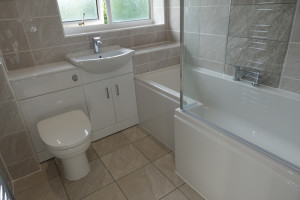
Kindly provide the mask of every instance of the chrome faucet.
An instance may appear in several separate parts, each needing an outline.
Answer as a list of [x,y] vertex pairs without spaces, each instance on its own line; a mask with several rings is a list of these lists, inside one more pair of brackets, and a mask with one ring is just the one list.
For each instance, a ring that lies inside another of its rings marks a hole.
[[252,85],[255,86],[259,86],[260,71],[241,70],[240,66],[234,66],[235,70],[235,71],[234,75],[233,80],[237,81],[241,81],[242,79],[246,79],[248,76],[248,78],[252,78],[253,82],[252,80]]
[[99,53],[99,45],[103,43],[100,41],[100,37],[93,37],[92,39],[94,46],[94,51],[95,53]]

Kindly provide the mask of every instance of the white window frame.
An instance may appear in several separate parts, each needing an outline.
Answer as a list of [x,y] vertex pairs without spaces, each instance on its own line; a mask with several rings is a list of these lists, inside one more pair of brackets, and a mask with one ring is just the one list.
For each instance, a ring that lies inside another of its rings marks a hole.
[[64,30],[66,36],[89,34],[95,32],[118,29],[134,27],[136,27],[155,24],[154,23],[153,16],[153,0],[149,0],[150,4],[150,19],[142,20],[131,21],[119,22],[113,22],[112,19],[110,0],[105,0],[106,6],[107,18],[108,24],[104,24],[102,0],[97,0],[99,19],[95,20],[87,20],[85,21],[85,25],[81,26],[78,24],[82,21],[66,22],[62,22],[62,23]]

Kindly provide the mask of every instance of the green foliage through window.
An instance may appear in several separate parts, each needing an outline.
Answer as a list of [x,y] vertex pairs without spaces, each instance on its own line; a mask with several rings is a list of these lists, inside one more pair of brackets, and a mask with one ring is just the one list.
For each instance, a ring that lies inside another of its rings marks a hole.
[[110,0],[111,4],[113,22],[118,22],[129,21],[138,20],[149,19],[150,17],[150,11],[149,0]]
[[[82,20],[83,14],[85,12],[85,19],[88,20],[95,19],[99,19],[99,18],[103,20],[105,24],[108,24],[108,15],[106,1],[110,1],[111,12],[112,18],[112,22],[121,22],[130,21],[143,20],[150,19],[150,0],[57,0],[59,6],[61,17],[63,22],[78,21]],[[103,10],[102,13],[98,11],[98,3]],[[99,16],[101,14],[104,16]]]

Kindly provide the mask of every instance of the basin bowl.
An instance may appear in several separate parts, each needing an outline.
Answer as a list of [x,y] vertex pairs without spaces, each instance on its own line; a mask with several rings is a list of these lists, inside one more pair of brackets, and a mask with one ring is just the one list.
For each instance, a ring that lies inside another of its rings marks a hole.
[[128,62],[129,62],[134,54],[134,50],[129,49],[125,48],[121,48],[120,46],[109,46],[111,47],[107,47],[101,48],[99,53],[94,53],[94,50],[89,50],[68,54],[66,56],[66,60],[72,64],[83,69],[84,70],[91,73],[106,73],[117,70],[123,66]]

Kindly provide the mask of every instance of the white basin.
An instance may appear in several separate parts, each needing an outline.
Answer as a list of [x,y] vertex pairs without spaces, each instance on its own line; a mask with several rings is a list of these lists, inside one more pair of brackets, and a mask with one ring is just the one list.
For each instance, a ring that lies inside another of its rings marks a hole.
[[109,47],[105,47],[100,49],[100,53],[94,53],[94,50],[88,50],[75,53],[67,54],[66,57],[67,61],[76,66],[81,68],[86,71],[92,73],[107,73],[113,71],[114,71],[120,68],[130,60],[134,54],[134,50],[123,48],[119,46],[111,46]]

